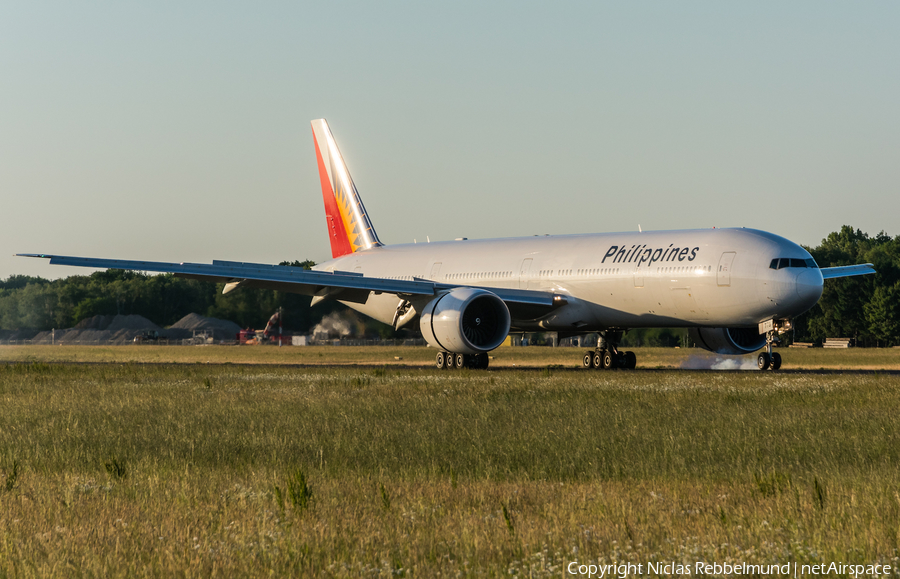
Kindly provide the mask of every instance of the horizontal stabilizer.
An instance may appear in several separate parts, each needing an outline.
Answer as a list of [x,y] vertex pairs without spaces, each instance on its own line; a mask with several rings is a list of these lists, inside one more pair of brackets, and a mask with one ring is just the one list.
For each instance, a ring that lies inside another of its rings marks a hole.
[[876,273],[876,271],[871,263],[857,265],[820,268],[820,270],[824,279],[829,279],[853,276],[871,274]]

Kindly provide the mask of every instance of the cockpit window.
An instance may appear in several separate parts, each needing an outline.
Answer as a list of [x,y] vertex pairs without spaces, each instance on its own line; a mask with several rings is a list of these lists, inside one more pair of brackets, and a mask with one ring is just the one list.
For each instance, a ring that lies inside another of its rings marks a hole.
[[811,258],[807,259],[793,258],[774,258],[770,263],[770,269],[799,268],[809,268],[818,269],[818,265],[816,264],[815,260]]

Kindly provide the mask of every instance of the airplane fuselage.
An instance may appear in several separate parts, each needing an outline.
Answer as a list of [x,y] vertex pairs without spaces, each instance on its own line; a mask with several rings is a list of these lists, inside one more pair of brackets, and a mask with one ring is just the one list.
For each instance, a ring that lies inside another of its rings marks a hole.
[[[784,238],[764,231],[741,228],[548,236],[389,245],[358,251],[321,264],[314,269],[357,272],[367,276],[401,279],[428,279],[436,282],[488,288],[512,288],[547,291],[566,296],[568,304],[534,319],[512,317],[514,330],[586,332],[614,328],[669,327],[751,327],[774,318],[791,318],[813,307],[822,294],[823,278],[806,249]],[[385,323],[391,323],[398,305],[397,295],[373,293],[364,304],[347,302],[348,306]],[[788,259],[780,269],[772,260]]]

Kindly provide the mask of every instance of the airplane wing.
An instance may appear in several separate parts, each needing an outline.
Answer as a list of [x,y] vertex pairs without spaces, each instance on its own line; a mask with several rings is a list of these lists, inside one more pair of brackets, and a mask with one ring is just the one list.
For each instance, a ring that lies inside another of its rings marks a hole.
[[857,265],[820,268],[820,270],[824,279],[830,279],[876,273],[876,271],[871,263]]
[[[413,280],[398,280],[366,276],[356,272],[306,270],[298,267],[223,261],[214,261],[210,264],[176,263],[89,258],[40,254],[17,254],[17,256],[49,259],[51,264],[96,268],[169,273],[181,277],[226,284],[223,294],[239,287],[255,287],[364,304],[371,292],[395,294],[402,297],[429,296],[460,286],[456,284],[445,284],[417,278]],[[565,296],[541,291],[484,287],[512,307],[549,310],[567,303]]]

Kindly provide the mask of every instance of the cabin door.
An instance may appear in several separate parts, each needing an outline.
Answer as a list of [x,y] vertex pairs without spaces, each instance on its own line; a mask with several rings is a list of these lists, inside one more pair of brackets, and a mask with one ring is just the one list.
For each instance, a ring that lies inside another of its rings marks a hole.
[[527,289],[527,284],[531,266],[533,259],[531,258],[524,258],[521,264],[519,275],[519,289]]
[[642,288],[644,285],[644,272],[640,266],[635,268],[633,276],[634,282],[634,288]]
[[731,271],[736,252],[726,252],[722,254],[719,262],[717,272],[717,285],[723,287],[730,286],[731,280]]

